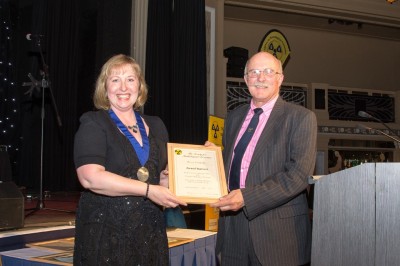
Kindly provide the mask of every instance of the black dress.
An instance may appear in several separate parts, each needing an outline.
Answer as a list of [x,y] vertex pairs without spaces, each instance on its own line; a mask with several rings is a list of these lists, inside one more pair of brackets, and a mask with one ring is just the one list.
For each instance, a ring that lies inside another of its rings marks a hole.
[[[139,196],[111,197],[97,194],[90,191],[84,191],[81,196],[78,206],[76,218],[74,259],[74,265],[168,265],[168,244],[164,219],[162,210],[150,200]],[[75,167],[79,167],[86,164],[96,164],[103,165],[106,170],[129,178],[137,179],[136,175],[137,171],[141,166],[135,151],[128,139],[118,129],[105,110],[85,113],[80,119],[81,125],[75,136],[74,151]],[[159,173],[160,149],[149,125],[150,129],[149,134],[150,151],[149,158],[145,166],[149,170],[150,176],[147,182],[151,184],[159,184]]]

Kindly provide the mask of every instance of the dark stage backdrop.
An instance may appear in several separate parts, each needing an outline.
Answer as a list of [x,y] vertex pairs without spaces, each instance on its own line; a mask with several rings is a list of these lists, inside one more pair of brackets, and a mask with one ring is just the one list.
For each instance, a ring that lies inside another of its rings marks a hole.
[[[12,157],[13,180],[19,185],[38,191],[42,176],[44,190],[57,191],[81,190],[73,164],[73,139],[82,113],[93,109],[92,96],[95,80],[103,63],[112,55],[120,53],[130,54],[131,0],[114,1],[110,0],[4,0],[7,4],[8,11],[11,15],[14,54],[12,59],[15,63],[16,69],[14,75],[18,91],[19,113],[15,141],[15,145],[19,147]],[[149,0],[149,32],[146,79],[150,86],[150,96],[145,108],[145,113],[160,116],[165,122],[169,131],[171,141],[186,143],[204,143],[207,136],[207,127],[205,57],[204,0]],[[44,119],[41,119],[42,89],[35,89],[26,94],[29,88],[21,86],[23,82],[29,82],[27,74],[31,73],[37,80],[41,80],[41,72],[44,68],[40,55],[41,48],[48,70],[51,87],[45,89],[45,99]],[[26,41],[26,33],[43,34],[39,48],[36,41]],[[41,126],[44,122],[43,142],[41,142]],[[43,143],[43,164],[41,164],[41,149]],[[40,174],[41,166],[44,171]]]
[[[40,71],[44,69],[37,40],[28,41],[25,37],[27,33],[43,34],[40,44],[48,70],[52,88],[45,88],[45,103],[43,141],[43,163],[41,164],[41,120],[42,89],[34,89],[31,94],[24,94],[30,87],[17,86],[20,97],[20,125],[19,154],[13,159],[13,179],[20,186],[25,186],[29,189],[38,190],[42,178],[44,190],[57,191],[79,190],[81,188],[76,176],[73,160],[73,141],[74,135],[79,125],[79,118],[82,113],[94,109],[91,98],[96,77],[100,67],[107,58],[116,53],[130,53],[130,38],[131,0],[114,1],[98,0],[87,0],[83,1],[75,0],[32,0],[30,1],[12,1],[9,10],[17,15],[13,17],[15,45],[19,48],[15,59],[17,63],[17,84],[29,81],[27,74],[31,73],[36,79],[41,80]],[[39,174],[42,166],[43,173]]]
[[167,126],[171,142],[198,144],[203,144],[207,138],[207,99],[206,76],[205,5],[204,0],[149,0],[146,69],[146,79],[149,85],[149,100],[145,107],[145,113],[161,116]]

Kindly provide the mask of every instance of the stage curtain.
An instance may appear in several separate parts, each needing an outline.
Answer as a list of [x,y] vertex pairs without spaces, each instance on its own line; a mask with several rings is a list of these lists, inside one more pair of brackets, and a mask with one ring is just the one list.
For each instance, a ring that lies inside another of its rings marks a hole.
[[[41,44],[45,61],[49,69],[53,101],[51,96],[50,89],[45,89],[45,109],[43,143],[43,190],[56,191],[65,191],[82,189],[77,179],[73,158],[73,144],[74,136],[79,125],[79,118],[83,112],[93,110],[92,96],[96,79],[102,64],[112,55],[120,53],[130,54],[130,42],[131,0],[119,0],[118,2],[110,0],[72,0],[68,1],[58,0],[32,0],[19,3],[16,9],[19,14],[17,21],[18,27],[18,36],[24,39],[17,42],[21,47],[19,55],[20,75],[21,81],[28,81],[27,72],[31,74],[41,81],[40,70],[43,69],[37,47],[34,42],[28,42],[25,38],[26,33],[44,34]],[[41,91],[36,90],[30,95],[24,95],[21,105],[21,150],[16,177],[18,185],[37,191],[40,183],[41,109]],[[56,114],[53,103],[56,104],[58,112]]]
[[[78,54],[77,44],[79,0],[69,1],[54,0],[54,1],[39,0],[29,5],[21,7],[20,12],[31,15],[26,17],[20,17],[18,23],[25,27],[18,29],[26,31],[20,37],[28,33],[44,35],[41,39],[32,39],[26,51],[22,49],[18,59],[22,68],[25,72],[24,76],[19,77],[24,81],[29,81],[26,73],[31,73],[36,80],[42,81],[42,72],[46,72],[50,75],[45,77],[49,85],[36,89],[29,94],[24,94],[21,103],[21,122],[22,126],[20,142],[20,157],[17,161],[19,170],[16,177],[18,185],[25,186],[29,189],[38,190],[42,184],[43,190],[66,190],[70,188],[76,188],[77,182],[72,160],[72,142],[77,123],[76,118],[76,104],[78,95],[77,86],[78,82],[77,78]],[[44,89],[45,112],[42,115],[42,95]],[[19,40],[19,44],[24,47],[29,44],[27,40]],[[41,49],[43,53],[44,65],[40,53]],[[43,120],[43,133],[41,128]]]
[[149,5],[146,56],[146,78],[150,90],[148,103],[144,107],[145,113],[160,116],[167,126],[171,142],[198,144],[203,144],[207,137],[207,103],[206,70],[205,23],[205,4],[203,0],[150,0]]

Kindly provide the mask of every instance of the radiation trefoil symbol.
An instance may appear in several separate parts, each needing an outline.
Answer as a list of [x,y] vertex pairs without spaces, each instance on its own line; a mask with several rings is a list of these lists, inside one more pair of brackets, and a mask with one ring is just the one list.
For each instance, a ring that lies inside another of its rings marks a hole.
[[270,53],[273,55],[282,62],[283,66],[289,56],[290,52],[290,48],[288,43],[285,37],[282,33],[277,30],[271,30],[266,34],[261,43],[258,51],[262,51]]

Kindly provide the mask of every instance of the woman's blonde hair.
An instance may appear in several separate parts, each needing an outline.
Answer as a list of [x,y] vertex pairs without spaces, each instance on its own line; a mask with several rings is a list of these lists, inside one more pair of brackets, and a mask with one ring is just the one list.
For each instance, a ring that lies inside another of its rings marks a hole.
[[121,67],[125,65],[130,65],[136,74],[139,81],[139,88],[138,97],[133,107],[136,110],[143,106],[147,100],[148,90],[145,80],[140,67],[138,63],[131,57],[123,54],[119,54],[112,57],[104,64],[98,77],[96,83],[96,87],[94,92],[93,99],[94,104],[97,109],[110,110],[110,103],[107,94],[106,85],[107,79],[115,68]]

